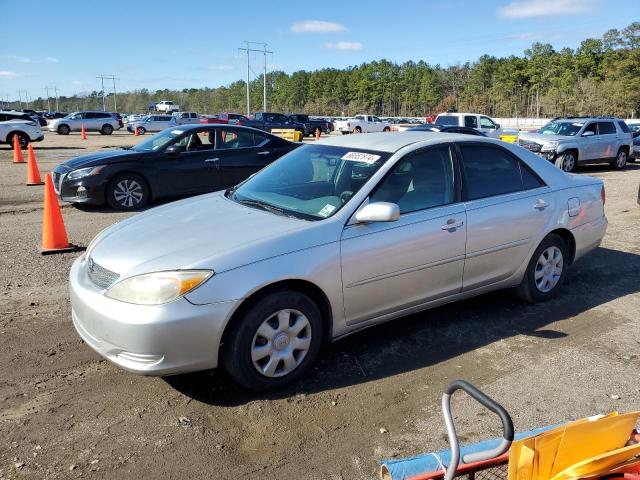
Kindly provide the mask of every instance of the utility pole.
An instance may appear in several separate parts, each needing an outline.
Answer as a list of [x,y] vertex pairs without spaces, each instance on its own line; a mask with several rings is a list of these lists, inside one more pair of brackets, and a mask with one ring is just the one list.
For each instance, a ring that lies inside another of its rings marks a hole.
[[101,84],[102,88],[101,91],[102,97],[103,111],[106,111],[105,97],[104,92],[104,77],[103,75],[99,75],[101,76],[95,78],[101,78]]
[[53,88],[55,96],[56,108],[56,112],[60,111],[59,110],[58,99],[58,90],[57,86],[54,85]]
[[50,100],[49,91],[49,86],[46,86],[42,89],[45,90],[47,97],[47,102],[48,110],[46,111],[50,112],[51,110]]
[[106,111],[105,95],[104,84],[104,80],[112,80],[113,82],[114,109],[114,112],[117,112],[116,86],[116,80],[120,80],[119,78],[113,75],[108,75],[102,74],[96,78],[101,79],[102,91],[103,111]]
[[[250,65],[250,52],[254,52],[263,53],[264,57],[263,82],[263,110],[267,112],[267,90],[266,86],[267,60],[267,53],[273,54],[274,52],[267,50],[267,43],[245,41],[245,48],[238,48],[238,50],[246,52],[247,58],[247,83],[246,87],[247,103],[247,115],[250,115]],[[259,50],[250,48],[250,45],[262,45],[263,49]]]

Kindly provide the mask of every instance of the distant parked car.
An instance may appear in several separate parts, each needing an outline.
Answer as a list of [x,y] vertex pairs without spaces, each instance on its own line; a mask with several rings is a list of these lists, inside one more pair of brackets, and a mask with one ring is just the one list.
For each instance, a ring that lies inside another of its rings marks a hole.
[[9,144],[13,147],[14,138],[17,134],[19,144],[22,149],[26,148],[30,142],[38,142],[43,140],[44,136],[40,126],[32,119],[16,119],[10,118],[3,120],[1,119],[6,117],[6,112],[0,112],[0,144]]
[[232,123],[238,125],[243,125],[243,123],[249,120],[246,116],[240,114],[234,113],[225,112],[215,115],[206,115],[201,116],[200,123],[210,123],[227,124]]
[[165,100],[155,104],[155,110],[159,112],[163,112],[170,113],[179,111],[180,109],[179,105],[176,104],[172,101],[167,101]]
[[456,126],[474,128],[486,134],[488,137],[499,138],[503,131],[499,123],[496,122],[488,116],[475,113],[468,113],[449,112],[439,114],[434,121],[435,124],[446,126]]
[[38,123],[30,114],[20,111],[9,110],[7,111],[0,111],[0,122],[3,122],[13,120],[23,120]]
[[172,116],[168,115],[148,115],[140,119],[127,124],[127,131],[134,133],[135,129],[137,129],[139,134],[143,135],[147,132],[159,132],[171,126]]
[[306,114],[287,114],[287,117],[294,122],[301,123],[304,127],[304,135],[306,136],[315,135],[317,131],[317,133],[324,133],[329,134],[332,130],[332,125],[327,120],[321,119],[316,120],[312,119]]
[[36,122],[38,122],[41,127],[43,126],[47,126],[47,122],[43,115],[41,113],[31,109],[23,109],[22,111],[27,114],[31,116]]
[[[242,120],[240,124],[247,126],[270,132],[274,129],[292,129],[298,131],[303,137],[305,133],[305,127],[302,123],[294,121],[284,114],[269,112],[255,112],[251,119]],[[238,120],[233,120],[233,123],[238,123]]]
[[383,121],[379,117],[370,115],[356,115],[355,117],[344,120],[335,121],[335,130],[341,132],[342,134],[357,133],[388,132],[390,131],[390,126],[389,122]]
[[632,134],[633,138],[633,150],[632,155],[630,158],[631,161],[638,161],[640,158],[640,121],[628,121],[627,124]]
[[518,137],[518,144],[552,162],[559,168],[567,172],[571,172],[580,164],[609,162],[614,169],[623,169],[626,165],[627,161],[633,150],[633,141],[631,131],[623,119],[613,117],[562,117],[553,120],[535,132],[521,132]]
[[276,159],[300,145],[283,140],[267,133],[243,127],[224,125],[183,125],[167,129],[142,142],[131,149],[115,150],[74,158],[59,165],[53,171],[54,188],[62,200],[73,203],[96,204],[107,203],[118,210],[134,210],[142,207],[152,199],[188,195],[195,195],[222,189],[239,183]]
[[192,112],[174,112],[172,115],[172,121],[175,125],[179,125],[200,123],[200,117],[198,113]]
[[445,126],[434,124],[421,124],[421,125],[409,128],[405,131],[426,131],[446,133],[458,133],[462,134],[479,136],[488,137],[485,133],[470,127],[449,126]]
[[119,130],[121,126],[120,122],[117,118],[115,113],[95,111],[80,111],[69,114],[65,117],[51,121],[48,126],[49,131],[56,132],[61,135],[67,135],[73,131],[81,131],[83,125],[86,131],[96,131],[106,135],[111,135],[114,130]]

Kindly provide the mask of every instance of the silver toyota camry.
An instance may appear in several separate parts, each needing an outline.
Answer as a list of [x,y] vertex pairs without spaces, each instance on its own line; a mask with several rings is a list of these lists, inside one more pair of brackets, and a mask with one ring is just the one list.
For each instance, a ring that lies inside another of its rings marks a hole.
[[607,227],[604,186],[599,179],[567,174],[524,148],[492,139],[444,133],[408,132],[343,136],[320,141],[296,149],[234,188],[167,204],[115,224],[99,234],[72,267],[70,277],[73,324],[82,338],[98,353],[123,368],[139,374],[166,375],[223,366],[241,385],[254,390],[277,388],[305,375],[323,343],[401,316],[496,289],[512,288],[527,301],[541,302],[557,296],[569,265],[599,245]]

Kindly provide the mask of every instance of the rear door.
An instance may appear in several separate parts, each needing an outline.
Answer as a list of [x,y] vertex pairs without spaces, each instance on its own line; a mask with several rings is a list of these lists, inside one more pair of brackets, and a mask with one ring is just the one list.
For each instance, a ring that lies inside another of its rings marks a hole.
[[617,153],[617,146],[619,143],[619,139],[613,121],[598,121],[598,142],[599,158],[608,159],[614,158]]
[[466,201],[467,231],[466,256],[463,281],[463,292],[504,281],[514,274],[523,263],[529,259],[530,252],[537,247],[540,234],[551,218],[554,207],[555,197],[551,191],[533,171],[507,150],[497,145],[489,145],[485,143],[461,142],[459,146],[463,168],[463,197]]
[[218,128],[217,143],[215,153],[219,161],[218,165],[221,170],[223,184],[227,187],[238,184],[270,163],[281,155],[279,148],[269,135],[234,127]]

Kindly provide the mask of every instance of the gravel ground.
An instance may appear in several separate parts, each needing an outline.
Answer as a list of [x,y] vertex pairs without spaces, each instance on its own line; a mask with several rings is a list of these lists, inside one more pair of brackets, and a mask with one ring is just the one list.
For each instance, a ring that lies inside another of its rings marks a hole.
[[[636,203],[640,164],[631,164],[623,173],[603,167],[587,167],[580,172],[603,178],[607,189],[606,211],[610,224],[603,246],[578,263],[569,272],[563,294],[551,303],[535,306],[522,304],[508,292],[498,292],[408,317],[366,331],[326,348],[311,376],[284,392],[256,397],[240,390],[221,372],[206,372],[163,379],[140,377],[121,371],[92,352],[79,338],[71,325],[66,276],[78,253],[40,256],[43,187],[25,187],[26,165],[12,165],[10,148],[1,146],[0,159],[0,478],[149,478],[376,479],[379,460],[443,448],[447,443],[439,405],[441,391],[454,378],[468,379],[503,404],[512,413],[517,431],[617,409],[624,411],[640,409],[640,208]],[[77,134],[66,137],[50,134],[34,147],[43,174],[65,159],[99,149],[133,144],[138,138],[119,132],[109,137],[91,133],[85,142]],[[84,246],[103,228],[129,216],[102,208],[80,209],[64,204],[63,213],[70,241]],[[498,434],[497,421],[459,393],[453,404],[462,440],[474,441]]]

